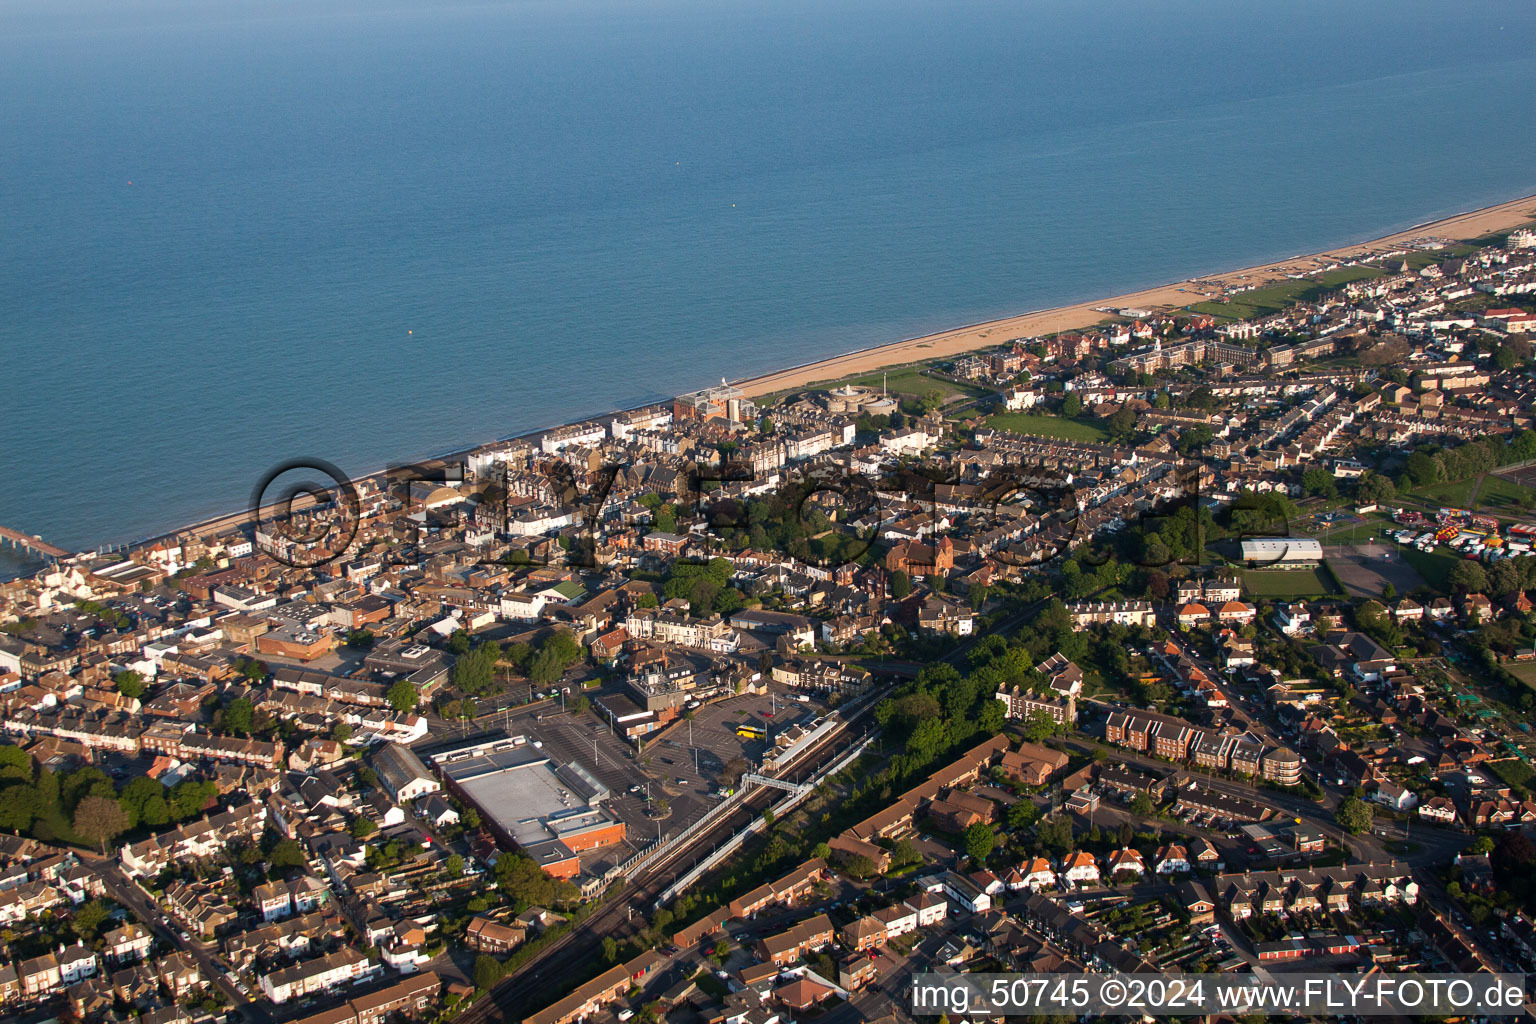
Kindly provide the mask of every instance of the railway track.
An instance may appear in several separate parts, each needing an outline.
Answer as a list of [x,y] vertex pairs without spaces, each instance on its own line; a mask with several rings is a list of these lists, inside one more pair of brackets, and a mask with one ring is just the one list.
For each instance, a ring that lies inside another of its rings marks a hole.
[[[759,817],[780,793],[769,787],[760,787],[743,798],[740,806],[702,834],[646,869],[643,874],[626,881],[621,897],[607,905],[547,947],[516,973],[507,978],[456,1018],[460,1024],[511,1024],[555,1001],[569,989],[568,979],[587,976],[591,964],[600,959],[602,939],[611,938],[621,942],[638,934],[647,926],[643,912],[672,882],[692,868],[700,857]],[[841,726],[806,752],[793,768],[803,776],[820,770],[835,760],[844,750],[856,726],[870,714],[878,701],[871,699],[856,711]]]

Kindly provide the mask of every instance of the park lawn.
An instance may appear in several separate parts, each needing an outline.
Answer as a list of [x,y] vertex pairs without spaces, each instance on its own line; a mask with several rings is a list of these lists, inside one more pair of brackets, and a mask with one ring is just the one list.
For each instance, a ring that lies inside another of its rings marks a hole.
[[1260,598],[1296,598],[1325,596],[1336,593],[1331,581],[1321,569],[1303,570],[1241,570],[1243,585],[1249,595]]
[[1275,313],[1294,303],[1312,301],[1350,282],[1384,276],[1385,271],[1375,267],[1357,266],[1328,271],[1302,279],[1289,279],[1273,283],[1231,296],[1225,301],[1205,301],[1186,307],[1192,312],[1234,319],[1251,319]]
[[1536,490],[1506,478],[1490,474],[1485,476],[1476,496],[1476,508],[1496,512],[1512,512],[1519,511],[1536,502]]
[[987,417],[985,427],[1027,435],[1050,437],[1065,440],[1101,443],[1109,440],[1110,432],[1103,424],[1089,420],[1067,419],[1054,416],[1014,412],[993,414]]
[[1477,478],[1473,477],[1465,480],[1417,488],[1409,493],[1406,497],[1417,498],[1425,504],[1456,508],[1467,508],[1476,485]]
[[1412,271],[1420,270],[1427,266],[1440,263],[1448,259],[1465,256],[1474,251],[1478,246],[1466,243],[1460,243],[1438,249],[1413,253],[1404,257],[1404,261]]
[[1521,510],[1523,503],[1536,503],[1536,490],[1510,480],[1490,474],[1465,480],[1419,488],[1410,493],[1408,497],[1417,498],[1427,504],[1448,507],[1510,513]]
[[[856,386],[880,388],[883,384],[890,393],[905,395],[920,398],[932,389],[942,392],[946,401],[957,397],[976,398],[996,394],[992,390],[925,375],[919,366],[909,366],[886,371],[862,375],[846,381]],[[842,382],[824,388],[829,390]]]
[[1399,546],[1400,556],[1433,588],[1443,593],[1448,591],[1446,578],[1450,568],[1462,559],[1442,549],[1437,549],[1432,552],[1424,552],[1410,545]]
[[1280,281],[1229,296],[1226,301],[1208,301],[1189,306],[1190,311],[1240,319],[1252,319],[1272,314],[1280,311],[1293,302],[1302,294],[1315,287],[1315,283],[1300,279]]
[[1317,275],[1313,278],[1319,286],[1328,289],[1336,289],[1342,285],[1356,281],[1370,279],[1385,276],[1385,270],[1375,267],[1363,266],[1345,267],[1334,270],[1327,271]]

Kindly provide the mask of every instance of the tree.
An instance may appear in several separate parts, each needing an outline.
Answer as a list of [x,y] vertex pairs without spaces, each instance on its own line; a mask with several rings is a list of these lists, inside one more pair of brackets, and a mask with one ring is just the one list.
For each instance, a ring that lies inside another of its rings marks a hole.
[[984,863],[986,859],[994,849],[996,837],[991,827],[980,821],[966,828],[963,838],[967,855],[978,864]]
[[1061,408],[1062,415],[1069,418],[1074,418],[1081,414],[1082,410],[1082,398],[1075,392],[1070,392],[1063,401]]
[[109,916],[109,909],[103,901],[96,899],[85,903],[75,912],[71,925],[77,937],[83,942],[89,942],[93,940],[107,921]]
[[295,841],[291,839],[283,839],[276,843],[268,853],[267,858],[269,864],[274,871],[303,867],[307,861],[302,847]]
[[1026,739],[1032,742],[1038,743],[1051,736],[1055,735],[1062,730],[1062,725],[1044,709],[1036,708],[1030,712],[1023,725],[1023,733]]
[[1371,806],[1355,796],[1350,796],[1343,799],[1337,809],[1335,817],[1337,824],[1351,834],[1363,834],[1371,829],[1374,815]]
[[349,723],[343,722],[337,722],[332,731],[332,739],[344,743],[351,738],[353,732],[353,728]]
[[159,827],[168,824],[171,820],[171,811],[168,803],[162,794],[157,794],[148,798],[143,804],[139,819],[142,824],[153,827]]
[[922,858],[910,838],[903,838],[894,845],[891,851],[892,861],[896,866],[904,866],[921,863]]
[[1484,568],[1476,562],[1465,560],[1458,560],[1448,571],[1446,577],[1447,585],[1453,588],[1459,588],[1468,592],[1484,592],[1488,586],[1488,579]]
[[906,571],[896,570],[890,575],[890,589],[893,597],[900,600],[910,596],[912,589],[910,578]]
[[76,808],[73,823],[74,831],[82,837],[97,843],[104,854],[108,842],[114,839],[129,828],[128,817],[115,798],[94,795],[83,798]]
[[602,941],[601,945],[603,958],[606,963],[611,964],[616,963],[618,958],[618,949],[616,940],[611,936],[605,936]]
[[419,698],[419,692],[416,686],[407,679],[400,679],[391,685],[386,694],[386,698],[392,707],[398,712],[403,714],[411,712],[416,708]]
[[554,879],[535,862],[526,856],[504,853],[497,859],[496,868],[497,884],[502,893],[509,898],[530,905],[550,906],[574,901],[579,895],[579,891],[573,883]]
[[378,831],[377,825],[371,820],[365,817],[359,817],[353,820],[350,831],[355,838],[364,839]]
[[1141,817],[1152,817],[1156,815],[1157,811],[1156,805],[1148,794],[1144,791],[1138,791],[1133,798],[1130,807],[1131,812]]
[[18,832],[32,828],[33,821],[43,812],[43,804],[36,789],[31,785],[23,783],[9,786],[0,792],[0,828]]
[[872,859],[862,854],[853,854],[842,859],[841,866],[845,873],[856,879],[866,879],[877,873],[876,865]]
[[1037,827],[1037,837],[1043,847],[1059,856],[1066,854],[1073,848],[1073,832],[1070,818],[1064,815],[1046,819]]
[[30,755],[19,747],[8,744],[0,745],[0,770],[11,769],[25,773],[25,778],[30,779],[32,772],[32,761]]
[[448,856],[444,863],[444,870],[447,876],[451,878],[457,878],[463,875],[465,864],[462,856],[456,853]]
[[475,961],[473,969],[473,975],[476,987],[484,991],[488,991],[501,981],[505,974],[505,968],[501,961],[487,954],[481,954]]
[[1331,498],[1337,495],[1337,486],[1333,474],[1321,467],[1313,467],[1305,471],[1302,476],[1302,485],[1306,493]]
[[254,707],[252,701],[245,697],[239,697],[230,702],[223,710],[222,720],[223,726],[227,731],[242,735],[250,734],[254,726]]
[[144,821],[146,803],[153,798],[160,797],[163,805],[164,788],[161,783],[145,776],[138,776],[127,783],[118,795],[118,801],[127,816],[130,828]]
[[1122,406],[1109,416],[1105,422],[1114,437],[1121,440],[1128,439],[1135,433],[1136,423],[1136,413],[1126,406]]
[[1030,799],[1021,799],[1010,807],[1007,814],[1007,821],[1010,829],[1018,831],[1033,825],[1040,815],[1037,807]]
[[176,820],[182,820],[196,816],[209,806],[218,796],[218,786],[212,781],[196,781],[189,779],[184,779],[171,790],[168,803],[171,814]]
[[450,673],[450,680],[453,686],[466,695],[473,696],[480,694],[491,688],[494,681],[495,666],[502,656],[502,651],[496,643],[490,642],[459,656]]
[[237,664],[239,672],[247,679],[254,682],[264,680],[269,673],[268,668],[264,663],[254,659],[247,658]]
[[1376,504],[1389,501],[1396,496],[1396,487],[1390,478],[1372,471],[1368,471],[1360,478],[1357,488],[1357,496],[1363,504]]
[[127,670],[113,675],[114,685],[119,693],[128,698],[136,699],[142,696],[147,688],[140,674],[131,670]]

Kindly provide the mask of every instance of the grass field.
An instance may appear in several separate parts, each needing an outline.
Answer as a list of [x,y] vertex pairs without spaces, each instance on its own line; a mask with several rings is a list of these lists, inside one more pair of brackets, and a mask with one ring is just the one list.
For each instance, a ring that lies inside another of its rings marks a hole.
[[1071,420],[1053,416],[1022,413],[999,413],[987,417],[986,426],[998,429],[1022,434],[1096,443],[1107,441],[1110,435],[1106,427],[1094,421]]
[[1465,480],[1417,488],[1405,497],[1417,498],[1426,504],[1457,508],[1467,508],[1478,479],[1474,477]]
[[1464,256],[1475,250],[1476,246],[1469,244],[1457,244],[1446,248],[1429,251],[1412,253],[1404,257],[1404,260],[1412,270],[1417,271],[1428,265],[1442,262],[1450,258]]
[[1461,559],[1440,549],[1427,553],[1410,546],[1402,546],[1398,549],[1401,558],[1415,569],[1424,579],[1429,586],[1441,591],[1446,591],[1446,576],[1450,568]]
[[1349,282],[1383,276],[1384,271],[1373,267],[1350,267],[1326,272],[1309,279],[1286,280],[1235,295],[1225,302],[1203,302],[1187,307],[1192,312],[1237,319],[1251,319],[1276,313],[1292,303],[1310,301]]
[[1249,595],[1260,598],[1288,598],[1319,597],[1335,593],[1332,582],[1321,569],[1299,570],[1245,570],[1241,572],[1244,588]]
[[1407,495],[1431,505],[1459,508],[1468,508],[1496,513],[1511,513],[1521,510],[1525,503],[1536,504],[1536,490],[1502,477],[1487,475],[1465,480],[1419,488]]
[[[921,372],[921,368],[913,366],[887,371],[884,375],[884,385],[890,393],[921,397],[931,390],[941,391],[946,400],[958,397],[981,397],[995,394],[991,390],[928,376]],[[852,378],[846,382],[858,386],[880,388],[882,384],[882,373],[875,373]],[[837,385],[828,385],[827,389]]]
[[1508,672],[1530,688],[1536,689],[1536,663],[1528,662],[1522,663],[1506,662],[1503,666]]
[[[905,366],[895,367],[883,372],[885,385],[890,394],[919,398],[931,390],[939,390],[947,401],[958,397],[981,398],[996,394],[991,389],[928,376],[922,372],[929,367],[925,364],[911,364]],[[811,391],[829,391],[847,384],[878,389],[882,386],[882,371],[855,375],[837,379],[813,382],[809,385],[763,395],[757,401],[760,406],[767,407],[790,395]]]
[[1478,508],[1496,513],[1501,512],[1511,513],[1522,510],[1536,503],[1536,490],[1499,476],[1489,475],[1484,477],[1476,498]]

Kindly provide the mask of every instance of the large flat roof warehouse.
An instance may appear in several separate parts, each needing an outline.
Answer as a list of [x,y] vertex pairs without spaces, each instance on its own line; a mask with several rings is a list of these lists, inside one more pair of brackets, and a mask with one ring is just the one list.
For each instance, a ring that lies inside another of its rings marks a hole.
[[1241,553],[1243,560],[1253,562],[1262,567],[1267,564],[1281,565],[1320,562],[1323,556],[1321,544],[1317,540],[1310,538],[1287,537],[1283,538],[1249,538],[1241,541]]
[[592,831],[612,827],[615,823],[598,805],[609,797],[609,789],[578,763],[559,764],[541,749],[516,737],[469,745],[440,752],[431,759],[447,780],[509,838],[526,852],[549,841],[577,839],[569,844],[573,850],[589,847],[576,838]]

